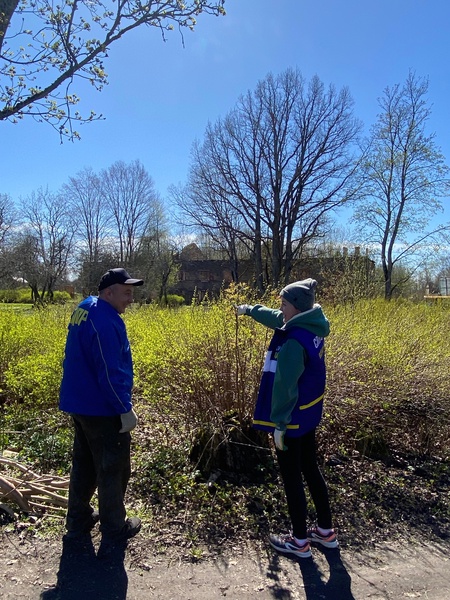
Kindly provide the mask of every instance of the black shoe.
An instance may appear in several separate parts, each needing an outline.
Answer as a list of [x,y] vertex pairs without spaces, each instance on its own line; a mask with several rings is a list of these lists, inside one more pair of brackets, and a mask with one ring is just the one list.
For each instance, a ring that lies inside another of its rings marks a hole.
[[86,526],[81,529],[68,531],[65,535],[65,539],[80,539],[87,538],[92,530],[99,521],[100,517],[98,510],[94,510],[91,515],[88,522],[87,522]]
[[125,523],[122,529],[116,532],[107,533],[103,533],[102,540],[108,543],[114,543],[129,539],[135,536],[140,531],[141,527],[141,520],[137,517],[132,517],[126,519]]
[[127,518],[124,526],[120,532],[115,534],[104,534],[96,557],[99,559],[123,558],[128,540],[139,533],[141,526],[141,520],[137,517],[130,517],[132,518]]
[[118,539],[129,539],[133,537],[138,534],[141,528],[141,520],[137,517],[132,517],[126,519],[125,525],[120,534]]

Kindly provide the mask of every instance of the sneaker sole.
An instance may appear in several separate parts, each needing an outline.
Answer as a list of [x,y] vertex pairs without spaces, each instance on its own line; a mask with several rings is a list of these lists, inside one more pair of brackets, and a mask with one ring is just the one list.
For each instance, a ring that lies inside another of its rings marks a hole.
[[307,538],[310,542],[319,544],[325,547],[331,549],[340,547],[339,546],[338,541],[336,540],[329,542],[327,542],[319,538],[318,538],[312,536]]
[[299,552],[293,549],[286,548],[284,547],[282,548],[274,544],[269,540],[270,545],[277,551],[282,553],[291,554],[292,554],[300,558],[310,558],[312,555],[311,549],[306,552]]

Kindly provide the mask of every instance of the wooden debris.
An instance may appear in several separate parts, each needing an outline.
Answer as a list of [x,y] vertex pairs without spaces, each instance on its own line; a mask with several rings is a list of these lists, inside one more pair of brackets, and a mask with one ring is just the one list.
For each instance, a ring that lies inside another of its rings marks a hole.
[[21,511],[28,513],[37,513],[41,514],[52,512],[59,514],[67,508],[67,495],[62,494],[63,490],[68,490],[69,484],[69,477],[62,477],[54,475],[39,475],[26,466],[13,459],[0,457],[0,499],[16,504]]

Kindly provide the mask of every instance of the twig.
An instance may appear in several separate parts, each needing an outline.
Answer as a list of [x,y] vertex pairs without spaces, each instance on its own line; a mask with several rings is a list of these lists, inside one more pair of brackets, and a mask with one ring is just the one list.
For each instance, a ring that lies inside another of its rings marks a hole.
[[21,510],[27,513],[31,512],[31,507],[36,507],[42,509],[46,512],[50,510],[61,511],[67,509],[68,498],[59,492],[69,489],[69,477],[64,478],[53,475],[40,475],[35,473],[25,465],[13,460],[0,457],[0,464],[6,465],[9,471],[15,469],[21,472],[20,476],[11,475],[9,472],[0,477],[0,497],[4,497],[8,500],[15,502]]

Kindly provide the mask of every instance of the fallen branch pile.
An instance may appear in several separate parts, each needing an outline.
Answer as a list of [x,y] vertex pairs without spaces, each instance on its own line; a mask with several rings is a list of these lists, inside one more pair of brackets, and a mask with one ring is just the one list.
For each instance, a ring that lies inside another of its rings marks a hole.
[[13,502],[24,512],[38,514],[46,513],[52,511],[58,513],[65,512],[67,505],[67,495],[62,495],[63,491],[69,488],[69,478],[52,475],[38,475],[26,466],[14,460],[0,457],[0,499]]

